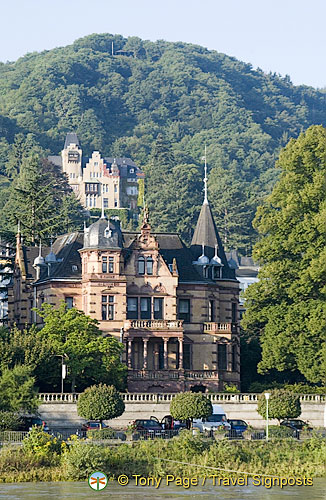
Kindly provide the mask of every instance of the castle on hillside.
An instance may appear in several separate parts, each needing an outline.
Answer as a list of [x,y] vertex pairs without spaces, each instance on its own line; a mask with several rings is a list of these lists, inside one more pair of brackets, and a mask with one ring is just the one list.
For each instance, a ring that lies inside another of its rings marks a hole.
[[[222,391],[227,383],[240,387],[239,285],[234,270],[228,264],[207,197],[207,180],[205,174],[205,196],[190,247],[186,246],[177,233],[154,233],[146,209],[139,233],[121,229],[119,219],[107,219],[102,208],[102,216],[82,232],[76,232],[58,237],[51,248],[25,247],[18,232],[13,282],[9,292],[9,326],[16,324],[20,329],[31,323],[42,324],[33,307],[41,308],[43,301],[56,306],[63,300],[68,308],[75,307],[98,321],[102,334],[117,337],[125,346],[123,360],[128,369],[127,383],[129,392],[176,392],[188,390]],[[76,141],[67,145],[66,151],[78,151]],[[76,165],[75,176],[80,173]]]
[[114,158],[108,157],[102,158],[98,151],[94,151],[88,160],[83,159],[82,150],[79,140],[76,133],[67,133],[64,146],[60,156],[49,156],[48,160],[60,167],[67,176],[69,184],[84,207],[88,209],[97,208],[101,209],[102,205],[106,209],[117,209],[126,208],[133,212],[137,210],[138,186],[138,181],[144,178],[144,174],[130,158]]

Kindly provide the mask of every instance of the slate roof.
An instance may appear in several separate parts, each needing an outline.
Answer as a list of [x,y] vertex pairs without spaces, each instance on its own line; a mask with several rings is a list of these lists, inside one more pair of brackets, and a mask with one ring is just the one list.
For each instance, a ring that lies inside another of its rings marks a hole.
[[62,167],[62,157],[60,156],[55,156],[51,155],[53,156],[48,156],[48,160],[52,163],[60,167]]
[[205,249],[205,255],[211,260],[215,254],[215,245],[217,245],[218,255],[223,263],[222,272],[223,278],[235,279],[234,269],[230,268],[228,263],[220,237],[217,230],[210,206],[209,204],[204,202],[201,209],[191,244],[191,248],[194,258],[193,260],[197,260],[200,255],[202,255],[202,246],[204,243]]
[[77,134],[73,132],[70,132],[66,134],[65,144],[64,145],[64,149],[65,149],[71,144],[75,144],[80,147],[80,143]]

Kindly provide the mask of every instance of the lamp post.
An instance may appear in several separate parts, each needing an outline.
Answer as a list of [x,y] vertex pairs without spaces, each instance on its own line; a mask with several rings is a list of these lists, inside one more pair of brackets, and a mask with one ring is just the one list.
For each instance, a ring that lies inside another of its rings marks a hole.
[[270,396],[270,393],[265,393],[266,405],[266,439],[268,442],[269,436],[269,426],[268,428],[269,421],[268,404]]

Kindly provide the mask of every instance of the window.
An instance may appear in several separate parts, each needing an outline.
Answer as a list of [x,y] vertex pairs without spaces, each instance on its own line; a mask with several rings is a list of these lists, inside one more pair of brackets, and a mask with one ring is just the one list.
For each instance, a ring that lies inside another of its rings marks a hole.
[[227,369],[227,348],[226,344],[218,344],[218,369],[225,370]]
[[108,198],[104,198],[103,200],[103,204],[104,208],[108,208],[109,204],[108,203]]
[[179,299],[179,315],[178,313],[179,319],[184,320],[184,322],[189,323],[190,321],[190,300],[188,299]]
[[67,306],[68,309],[70,309],[74,307],[73,301],[73,297],[65,297],[65,302]]
[[154,298],[154,319],[163,319],[163,298]]
[[236,323],[237,321],[237,304],[234,302],[232,302],[232,323]]
[[107,258],[108,257],[104,256],[102,258],[102,273],[107,273],[108,268],[107,265]]
[[208,278],[209,276],[209,266],[204,266],[203,269],[203,274],[204,278]]
[[140,319],[151,319],[151,299],[146,297],[142,297],[140,300]]
[[232,371],[237,371],[237,347],[234,343],[232,346]]
[[113,320],[114,318],[114,296],[103,295],[102,298],[102,320]]
[[186,369],[191,369],[191,344],[188,344],[184,343],[183,346],[183,368]]
[[145,261],[144,257],[140,256],[138,259],[138,274],[140,275],[144,275],[145,273]]
[[147,257],[146,262],[146,267],[147,275],[152,275],[153,273],[153,260],[151,256],[149,257]]
[[130,168],[129,171],[129,173],[134,173],[134,168]]
[[114,257],[109,257],[109,273],[114,273]]
[[217,266],[213,266],[213,279],[219,279],[221,276],[221,272],[220,274],[221,268]]
[[114,191],[115,193],[118,191],[118,187],[115,183],[114,185]]
[[118,202],[115,198],[114,203],[114,207],[118,207]]
[[208,313],[208,320],[209,322],[213,322],[215,321],[214,306],[214,300],[210,300],[209,302]]
[[138,319],[138,298],[136,297],[128,297],[127,300],[127,319]]
[[94,166],[98,166],[98,162],[94,162]]

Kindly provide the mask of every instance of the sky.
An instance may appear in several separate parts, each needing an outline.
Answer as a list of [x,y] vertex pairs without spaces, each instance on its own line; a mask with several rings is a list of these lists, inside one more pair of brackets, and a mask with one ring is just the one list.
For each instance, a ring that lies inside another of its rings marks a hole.
[[326,67],[325,63],[326,35],[325,23],[326,15],[326,0],[133,0],[3,0],[0,5],[1,16],[2,20],[0,34],[0,62],[13,61],[29,52],[40,51],[70,44],[77,39],[93,33],[105,33],[120,34],[125,37],[134,36],[153,41],[160,39],[193,43],[227,54],[261,69],[266,72],[272,71],[283,75],[289,75],[293,83],[297,85],[303,84],[321,88],[326,86]]

